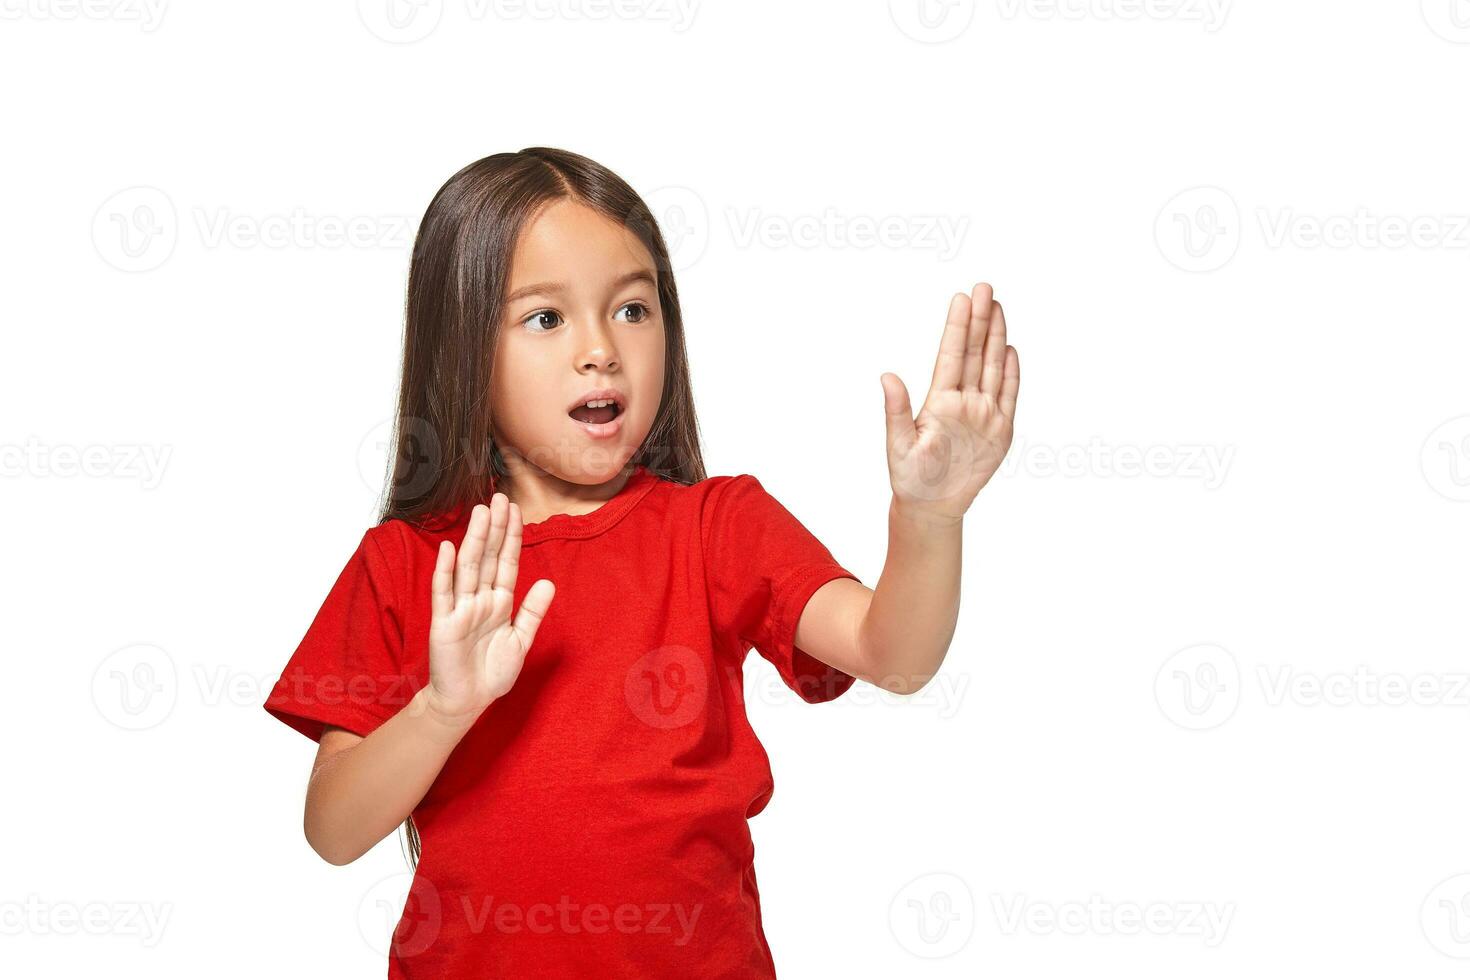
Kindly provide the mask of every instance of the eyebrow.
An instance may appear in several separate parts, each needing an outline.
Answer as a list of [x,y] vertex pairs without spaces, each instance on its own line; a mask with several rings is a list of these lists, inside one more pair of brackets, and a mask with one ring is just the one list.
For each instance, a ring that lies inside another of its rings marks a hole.
[[[564,283],[554,282],[543,282],[528,285],[514,291],[507,295],[502,302],[509,304],[531,295],[552,295],[566,291],[567,287]],[[643,282],[652,288],[657,288],[657,281],[651,270],[639,269],[624,275],[615,280],[613,284],[614,289],[621,289],[634,282]]]

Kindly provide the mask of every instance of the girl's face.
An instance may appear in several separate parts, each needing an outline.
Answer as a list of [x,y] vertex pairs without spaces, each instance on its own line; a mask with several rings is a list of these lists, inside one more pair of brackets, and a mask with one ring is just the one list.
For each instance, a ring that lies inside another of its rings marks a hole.
[[[491,403],[493,434],[515,477],[517,455],[557,478],[581,485],[613,480],[640,447],[651,428],[662,398],[665,350],[663,314],[659,306],[654,259],[627,227],[580,203],[563,197],[548,204],[523,230],[513,255],[493,369]],[[611,408],[586,409],[582,404],[601,390],[619,404]]]

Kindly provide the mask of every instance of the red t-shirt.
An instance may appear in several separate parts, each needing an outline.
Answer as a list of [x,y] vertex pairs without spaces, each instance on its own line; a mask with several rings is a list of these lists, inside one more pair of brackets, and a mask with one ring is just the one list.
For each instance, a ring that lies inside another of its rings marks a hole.
[[[713,477],[686,486],[639,467],[617,495],[586,515],[558,515],[525,526],[514,608],[537,578],[551,579],[557,591],[513,689],[485,711],[454,750],[414,814],[423,852],[390,950],[389,978],[630,977],[770,978],[775,971],[762,926],[747,819],[763,810],[774,788],[766,754],[748,723],[743,702],[742,661],[751,646],[775,665],[786,684],[808,702],[830,701],[854,681],[793,646],[797,621],[811,594],[832,578],[856,578],[751,475]],[[264,704],[270,714],[315,740],[327,722],[367,736],[427,683],[431,574],[440,540],[462,541],[467,515],[456,526],[432,533],[395,519],[367,530]]]

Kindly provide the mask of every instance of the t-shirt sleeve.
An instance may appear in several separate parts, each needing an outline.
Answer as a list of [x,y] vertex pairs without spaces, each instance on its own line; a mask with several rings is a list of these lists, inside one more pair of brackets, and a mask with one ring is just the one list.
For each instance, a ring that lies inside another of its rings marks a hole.
[[836,561],[828,549],[751,475],[741,473],[711,491],[703,519],[704,548],[711,613],[716,629],[731,631],[776,667],[785,684],[811,704],[831,700],[845,692],[854,682],[853,676],[826,664],[795,646],[795,631],[802,612],[812,594],[826,582],[842,577],[860,579]]
[[402,672],[403,609],[399,597],[399,570],[390,562],[377,535],[370,528],[347,561],[263,705],[271,715],[318,742],[327,723],[366,736],[404,706],[411,695]]

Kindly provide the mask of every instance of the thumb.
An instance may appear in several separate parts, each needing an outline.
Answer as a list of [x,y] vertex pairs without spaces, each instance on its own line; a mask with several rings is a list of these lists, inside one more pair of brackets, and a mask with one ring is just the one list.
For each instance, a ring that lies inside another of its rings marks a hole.
[[910,400],[906,387],[897,375],[885,372],[880,378],[885,397],[885,411],[887,442],[890,455],[895,449],[906,450],[916,440],[916,432]]
[[524,647],[529,649],[544,618],[548,611],[555,592],[554,583],[546,579],[540,579],[535,582],[526,593],[514,621],[514,627],[524,638]]

